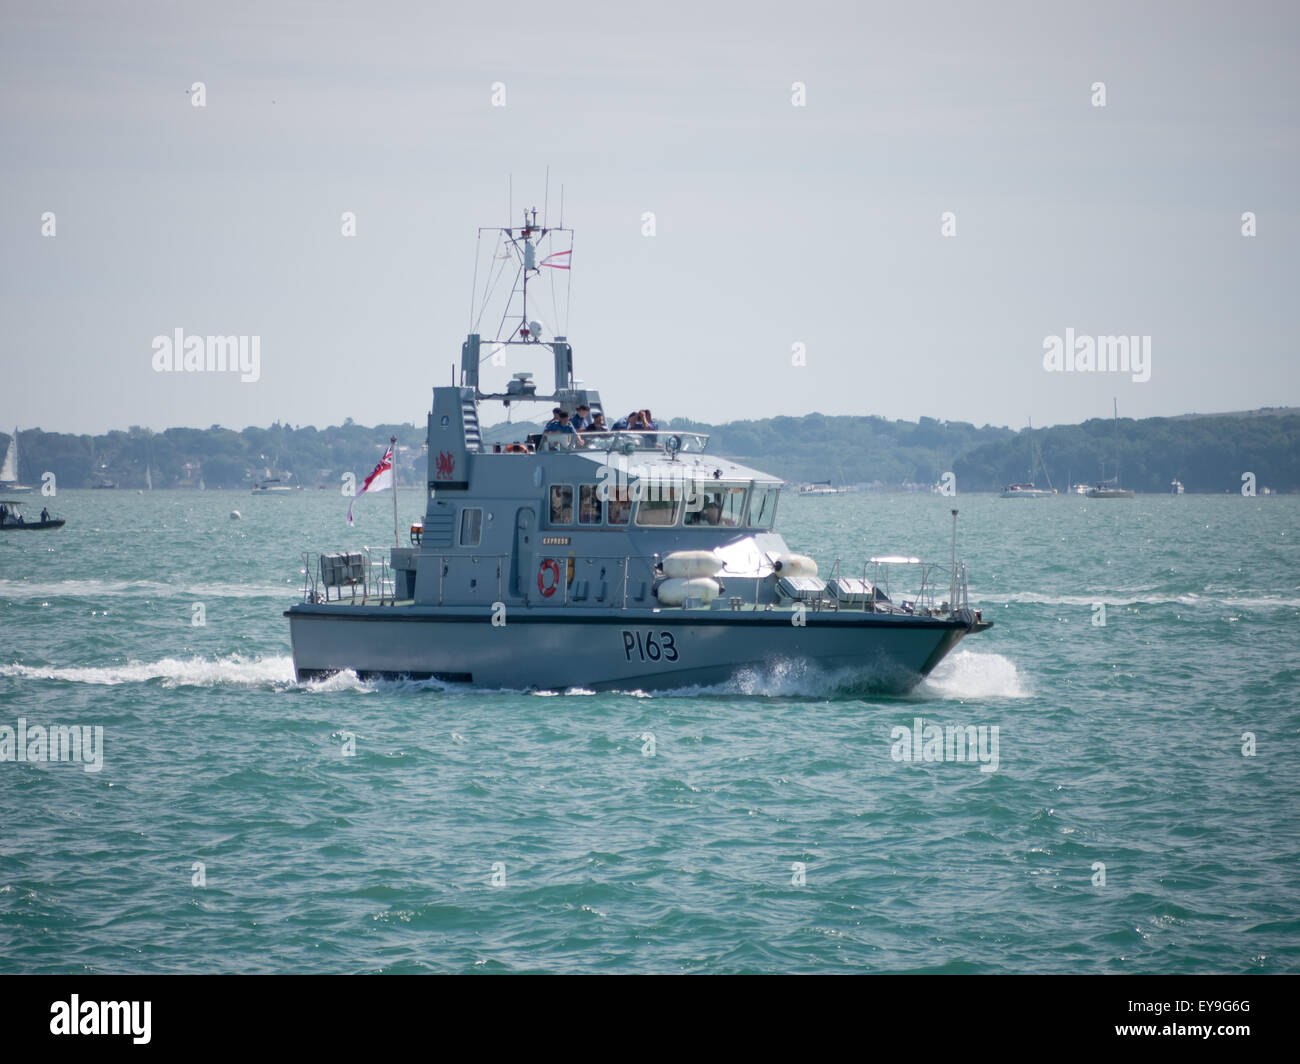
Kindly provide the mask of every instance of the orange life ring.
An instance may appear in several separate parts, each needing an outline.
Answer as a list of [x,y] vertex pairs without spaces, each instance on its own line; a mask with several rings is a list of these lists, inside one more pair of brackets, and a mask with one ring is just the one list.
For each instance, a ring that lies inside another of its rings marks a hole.
[[[539,590],[544,597],[551,597],[557,590],[560,578],[560,570],[556,559],[547,558],[541,562],[538,575],[538,584]],[[544,580],[544,575],[549,570],[553,576],[553,582],[548,586]]]

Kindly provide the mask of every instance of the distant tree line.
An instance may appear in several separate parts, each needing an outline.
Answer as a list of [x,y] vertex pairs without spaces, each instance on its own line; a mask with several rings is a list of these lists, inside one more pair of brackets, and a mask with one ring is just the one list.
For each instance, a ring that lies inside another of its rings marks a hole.
[[[38,486],[42,472],[53,471],[61,488],[90,488],[96,485],[138,489],[150,482],[154,488],[240,487],[274,476],[291,485],[336,487],[345,471],[363,479],[381,458],[391,435],[398,438],[402,480],[423,483],[425,426],[400,425],[360,426],[348,419],[343,425],[321,429],[276,423],[269,428],[249,427],[239,431],[214,425],[207,429],[173,428],[158,433],[137,426],[96,436],[49,433],[36,429],[19,432],[19,481]],[[9,436],[0,433],[0,448],[8,445]]]
[[[921,417],[917,423],[875,417],[807,415],[713,425],[681,419],[661,423],[662,427],[710,433],[710,450],[793,481],[830,481],[836,484],[931,485],[949,471],[955,474],[959,491],[993,491],[1011,483],[1031,481],[1063,490],[1071,483],[1092,483],[1118,475],[1120,484],[1144,493],[1168,491],[1176,478],[1191,492],[1239,491],[1243,472],[1254,472],[1259,486],[1282,492],[1300,491],[1300,411],[1281,409],[1240,414],[1088,421],[1081,424],[1022,431]],[[42,472],[53,471],[62,487],[83,488],[112,483],[121,488],[142,488],[150,478],[154,488],[243,487],[269,476],[308,487],[338,485],[344,472],[363,477],[373,468],[393,435],[398,438],[400,480],[422,484],[426,475],[424,425],[359,426],[350,421],[323,429],[277,423],[268,428],[175,428],[157,433],[138,427],[97,436],[48,433],[35,429],[19,433],[20,481],[39,485]],[[526,422],[491,426],[483,432],[487,443],[517,441],[540,426]],[[0,433],[0,449],[7,447],[9,436]]]

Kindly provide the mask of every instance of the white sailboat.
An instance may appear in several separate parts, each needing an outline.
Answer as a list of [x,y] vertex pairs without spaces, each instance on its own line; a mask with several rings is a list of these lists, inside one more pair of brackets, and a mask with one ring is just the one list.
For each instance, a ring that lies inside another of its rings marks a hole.
[[29,486],[18,484],[18,429],[15,427],[5,454],[3,463],[0,467],[0,486],[6,493],[25,493],[34,490]]
[[1114,399],[1114,416],[1116,451],[1116,476],[1102,481],[1085,492],[1088,499],[1130,499],[1135,497],[1134,490],[1119,487],[1119,448],[1117,399]]

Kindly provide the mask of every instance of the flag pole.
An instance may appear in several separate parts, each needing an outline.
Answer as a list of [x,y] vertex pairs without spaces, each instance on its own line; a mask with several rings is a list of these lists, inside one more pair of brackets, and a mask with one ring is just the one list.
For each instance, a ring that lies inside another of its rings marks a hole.
[[400,539],[398,529],[397,479],[397,464],[396,435],[390,437],[390,445],[392,449],[392,463],[391,467],[393,498],[394,528],[395,547],[400,547]]

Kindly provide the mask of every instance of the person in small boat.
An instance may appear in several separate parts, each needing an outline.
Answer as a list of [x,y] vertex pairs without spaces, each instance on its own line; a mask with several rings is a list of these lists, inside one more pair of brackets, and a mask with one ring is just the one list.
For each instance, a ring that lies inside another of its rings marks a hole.
[[0,525],[5,523],[8,517],[8,508],[4,505],[0,505]]
[[48,508],[43,507],[40,517],[42,523],[47,522],[51,519],[50,518]]

